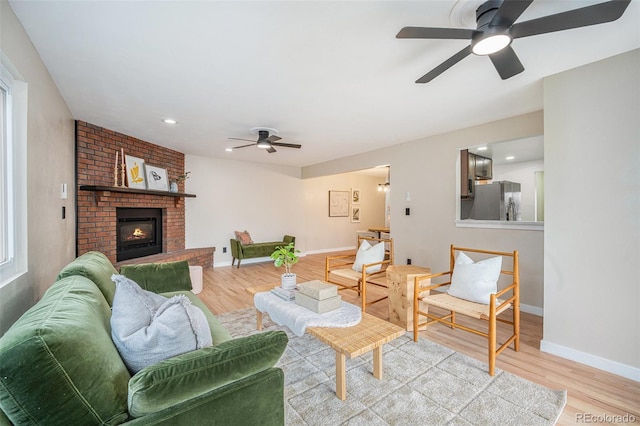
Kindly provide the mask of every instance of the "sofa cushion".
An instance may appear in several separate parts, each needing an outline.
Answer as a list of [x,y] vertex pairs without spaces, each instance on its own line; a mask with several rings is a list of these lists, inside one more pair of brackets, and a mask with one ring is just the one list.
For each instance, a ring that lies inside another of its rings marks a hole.
[[113,341],[130,372],[135,373],[144,368],[171,357],[212,345],[212,339],[207,320],[202,310],[194,306],[185,295],[177,295],[169,298],[144,290],[133,281],[121,275],[115,275],[111,278],[116,282],[116,292],[114,297],[111,320]]
[[39,302],[18,319],[0,340],[0,406],[13,424],[81,425],[104,424],[119,424],[127,419],[127,387],[130,375],[111,340],[109,322],[110,308],[100,290],[94,283],[82,276],[69,276],[53,284]]
[[190,292],[168,292],[161,294],[168,298],[178,295],[184,295],[190,300],[193,305],[200,308],[203,312],[208,322],[212,338],[213,345],[217,345],[231,339],[232,338],[228,331],[223,327],[219,321],[211,312],[202,300],[201,300],[194,294]]
[[78,275],[86,277],[96,284],[111,307],[113,299],[115,291],[115,285],[111,280],[111,276],[118,273],[111,262],[103,253],[93,251],[85,253],[63,268],[58,276],[58,280],[69,276]]
[[143,289],[157,293],[182,290],[187,291],[192,290],[192,283],[190,278],[189,265],[187,261],[176,261],[178,262],[155,263],[128,265],[123,265],[120,269],[120,274],[134,281]]
[[267,369],[273,367],[281,357],[287,345],[288,339],[284,331],[270,331],[230,340],[219,345],[187,353],[161,362],[145,369],[133,377],[129,383],[128,404],[131,415],[137,417],[158,411],[204,394],[216,388]]

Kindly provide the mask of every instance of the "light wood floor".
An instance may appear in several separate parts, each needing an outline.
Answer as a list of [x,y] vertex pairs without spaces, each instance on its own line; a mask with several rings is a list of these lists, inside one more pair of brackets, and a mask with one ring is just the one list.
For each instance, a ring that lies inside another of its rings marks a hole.
[[[542,317],[524,313],[521,316],[521,343],[519,353],[507,348],[497,359],[497,367],[516,375],[550,388],[568,390],[568,402],[557,424],[566,425],[588,422],[579,420],[582,412],[594,416],[631,414],[640,424],[640,383],[539,351],[539,343],[542,338]],[[266,283],[279,282],[283,269],[276,269],[270,261],[243,265],[239,268],[229,266],[213,268],[204,272],[204,290],[199,296],[215,314],[253,306],[252,297],[245,292],[246,288]],[[421,332],[421,336],[487,363],[487,352],[486,339],[461,330],[453,330],[438,323]],[[298,282],[324,278],[324,260],[327,254],[303,256],[294,268]],[[388,303],[384,301],[367,308],[367,312],[388,320]],[[355,303],[358,299],[349,292],[341,292],[343,299]],[[470,324],[477,320],[469,319]]]

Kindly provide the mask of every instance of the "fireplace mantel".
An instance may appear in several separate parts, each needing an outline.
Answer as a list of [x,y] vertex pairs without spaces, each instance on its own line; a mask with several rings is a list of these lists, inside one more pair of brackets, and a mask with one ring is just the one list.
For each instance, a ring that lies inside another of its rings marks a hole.
[[[194,198],[197,196],[194,194],[182,193],[174,193],[165,191],[149,190],[137,189],[125,187],[104,186],[86,185],[80,185],[79,189],[82,190],[98,192],[108,192],[131,193],[154,195],[170,197],[177,197]],[[104,194],[104,196],[108,196],[108,194]]]
[[174,197],[177,204],[179,198],[195,198],[196,194],[180,193],[175,193],[164,191],[150,190],[136,189],[125,187],[104,186],[86,185],[80,185],[79,189],[89,191],[95,192],[97,201],[100,202],[107,200],[111,196],[111,192],[134,194],[141,194],[158,196],[169,197]]

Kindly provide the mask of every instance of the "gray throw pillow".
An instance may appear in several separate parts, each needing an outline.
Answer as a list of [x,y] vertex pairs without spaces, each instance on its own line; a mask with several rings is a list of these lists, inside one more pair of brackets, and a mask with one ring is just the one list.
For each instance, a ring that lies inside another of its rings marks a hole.
[[169,298],[144,290],[135,282],[121,275],[114,274],[111,279],[117,284],[112,306],[111,327],[112,339],[129,371],[133,374],[146,367],[175,356],[212,345],[212,339],[210,329],[204,313],[190,302],[186,296],[179,295]]

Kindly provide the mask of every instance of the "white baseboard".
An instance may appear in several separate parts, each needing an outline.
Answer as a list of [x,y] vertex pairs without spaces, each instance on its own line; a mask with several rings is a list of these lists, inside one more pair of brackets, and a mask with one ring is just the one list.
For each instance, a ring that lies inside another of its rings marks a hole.
[[[272,258],[268,257],[262,257],[246,259],[242,259],[241,264],[242,265],[257,263],[265,262],[270,261],[268,262],[273,262]],[[214,268],[216,267],[231,266],[233,260],[228,260],[216,262],[214,261]],[[308,253],[298,253],[298,257],[304,257]],[[237,263],[233,266],[237,266]]]
[[325,249],[307,251],[306,254],[318,254],[330,252],[334,252],[350,250],[354,250],[357,248],[354,246],[347,246],[349,247],[344,247]]
[[521,312],[523,312],[543,317],[544,312],[543,308],[541,308],[536,306],[524,304],[520,303],[520,308]]
[[624,364],[598,356],[560,345],[547,341],[543,339],[540,343],[540,350],[564,358],[621,376],[635,381],[640,382],[640,368]]

